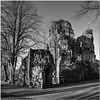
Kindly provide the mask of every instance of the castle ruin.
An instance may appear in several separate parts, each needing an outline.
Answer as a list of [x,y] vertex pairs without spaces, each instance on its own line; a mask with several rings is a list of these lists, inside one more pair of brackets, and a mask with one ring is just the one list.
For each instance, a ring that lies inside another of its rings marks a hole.
[[[49,87],[53,84],[59,84],[60,82],[60,72],[63,70],[69,69],[69,70],[74,68],[77,67],[76,64],[77,61],[88,62],[94,62],[95,58],[94,46],[93,41],[94,40],[93,35],[93,31],[92,29],[88,29],[80,36],[76,39],[75,39],[74,35],[75,37],[74,29],[73,31],[72,26],[69,21],[63,20],[62,19],[57,21],[52,21],[51,23],[51,27],[49,30],[49,41],[47,45],[47,50],[43,49],[38,49],[36,50],[30,49],[28,56],[24,59],[22,61],[22,66],[27,66],[27,72],[26,70],[27,76],[27,84],[30,85],[39,87],[43,88],[45,87]],[[26,62],[27,64],[24,63]]]

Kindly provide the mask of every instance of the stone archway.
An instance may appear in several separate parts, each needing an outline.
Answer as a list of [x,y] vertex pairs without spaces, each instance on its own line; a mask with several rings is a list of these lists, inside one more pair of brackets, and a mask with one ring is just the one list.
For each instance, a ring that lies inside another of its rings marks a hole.
[[52,83],[52,67],[51,66],[47,66],[44,70],[43,75],[43,88],[47,88],[51,87]]

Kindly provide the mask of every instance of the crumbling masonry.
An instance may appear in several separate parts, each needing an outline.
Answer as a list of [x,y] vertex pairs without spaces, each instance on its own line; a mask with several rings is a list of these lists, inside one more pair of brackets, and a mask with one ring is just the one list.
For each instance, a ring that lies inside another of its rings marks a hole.
[[[70,22],[63,20],[59,20],[57,21],[52,21],[51,23],[51,27],[49,31],[49,37],[48,41],[49,41],[47,45],[47,50],[43,49],[36,50],[30,49],[29,54],[26,58],[22,60],[22,65],[22,66],[26,66],[27,70],[26,69],[27,76],[26,74],[27,78],[25,79],[27,79],[26,83],[34,87],[40,87],[42,88],[49,87],[53,84],[55,83],[58,84],[60,83],[60,78],[59,80],[60,72],[63,70],[68,69],[75,68],[75,65],[76,61],[80,61],[87,62],[85,61],[94,62],[95,56],[93,40],[93,30],[91,29],[87,29],[81,36],[76,39],[74,37],[75,34],[70,23]],[[28,63],[27,64],[23,63],[24,62]]]

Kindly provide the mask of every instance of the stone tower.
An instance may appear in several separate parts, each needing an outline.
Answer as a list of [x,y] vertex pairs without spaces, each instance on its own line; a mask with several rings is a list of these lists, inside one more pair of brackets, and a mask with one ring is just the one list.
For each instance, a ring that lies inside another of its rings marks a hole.
[[95,55],[94,48],[94,44],[93,31],[92,29],[87,29],[83,34],[82,36],[78,37],[76,42],[77,46],[77,51],[76,49],[77,53],[77,54],[81,55],[81,58],[80,56],[81,60],[86,61],[93,61],[94,63]]
[[75,49],[74,45],[75,47],[75,42],[74,35],[75,35],[71,25],[70,22],[61,19],[61,20],[56,21],[52,21],[51,23],[51,27],[49,31],[49,35],[50,39],[49,44],[49,49],[52,54],[53,55],[56,68],[55,74],[56,76],[56,81],[59,85],[59,73],[61,69],[65,69],[69,66],[70,66],[73,61],[74,61],[75,57]]

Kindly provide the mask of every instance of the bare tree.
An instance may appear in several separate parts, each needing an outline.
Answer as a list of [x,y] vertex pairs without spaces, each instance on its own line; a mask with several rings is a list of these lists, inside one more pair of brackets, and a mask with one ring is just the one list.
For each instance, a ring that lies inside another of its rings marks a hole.
[[[74,12],[76,13],[74,17],[77,21],[78,20],[85,15],[89,13],[94,13],[94,15],[95,13],[94,18],[92,22],[95,22],[100,16],[100,2],[99,1],[95,1],[91,0],[93,1],[87,1],[81,2],[80,7],[80,9]],[[92,14],[92,16],[93,16],[93,15]]]
[[2,1],[1,4],[1,38],[2,36],[1,44],[1,48],[3,52],[7,52],[6,53],[9,58],[10,63],[12,67],[13,72],[12,77],[12,82],[15,83],[14,79],[15,75],[15,70],[18,56],[26,50],[32,47],[38,43],[39,43],[38,38],[42,34],[39,34],[39,29],[41,21],[42,23],[42,19],[43,17],[38,14],[35,5],[30,1]]

